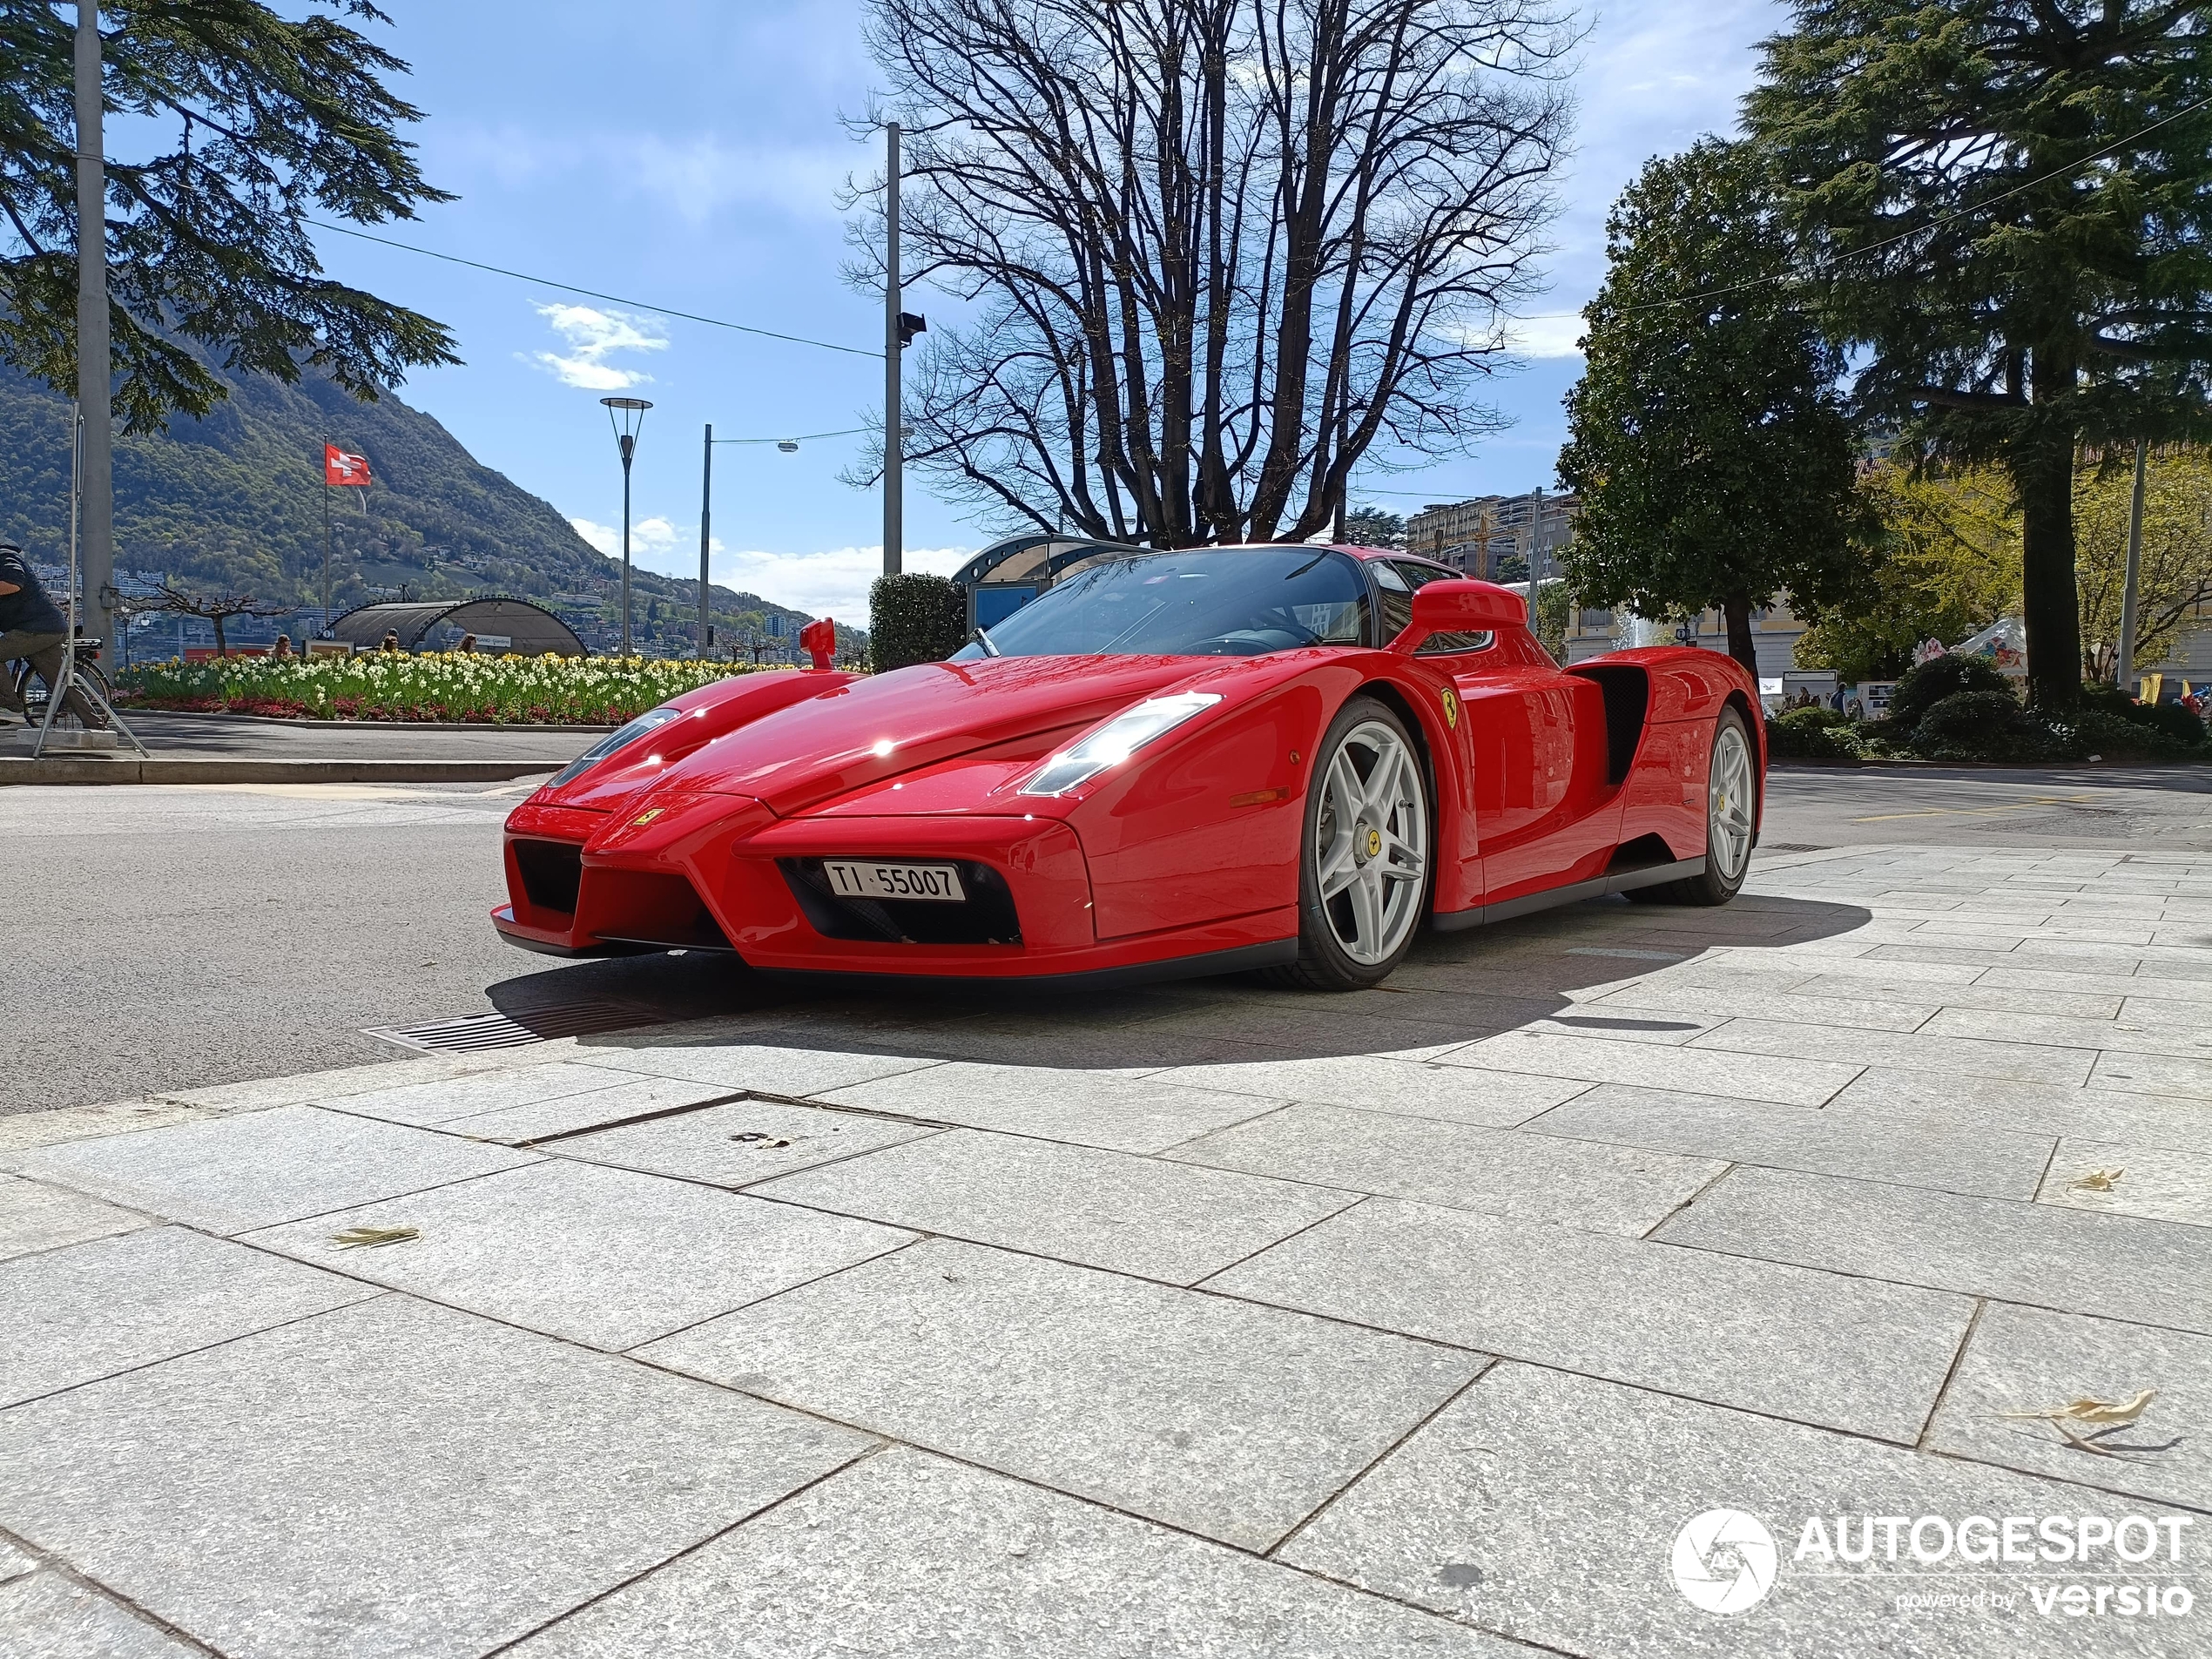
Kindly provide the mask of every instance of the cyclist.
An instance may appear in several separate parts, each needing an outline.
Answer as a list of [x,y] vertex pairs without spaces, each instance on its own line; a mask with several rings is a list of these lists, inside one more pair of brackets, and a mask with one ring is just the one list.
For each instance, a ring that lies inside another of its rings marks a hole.
[[[66,623],[62,612],[49,599],[17,544],[0,541],[0,662],[26,660],[51,689],[64,678]],[[72,684],[64,706],[88,729],[105,724],[92,705],[78,693]],[[0,706],[27,718],[27,710],[18,693],[14,676],[0,676]]]

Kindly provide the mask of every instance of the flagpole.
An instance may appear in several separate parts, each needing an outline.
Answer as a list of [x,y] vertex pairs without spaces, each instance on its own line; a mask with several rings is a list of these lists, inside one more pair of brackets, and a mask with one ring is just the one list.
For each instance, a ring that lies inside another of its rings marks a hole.
[[329,442],[326,435],[324,456],[322,460],[322,498],[325,540],[321,588],[321,601],[325,617],[324,627],[327,632],[332,622],[331,551],[332,536],[328,474],[329,469]]

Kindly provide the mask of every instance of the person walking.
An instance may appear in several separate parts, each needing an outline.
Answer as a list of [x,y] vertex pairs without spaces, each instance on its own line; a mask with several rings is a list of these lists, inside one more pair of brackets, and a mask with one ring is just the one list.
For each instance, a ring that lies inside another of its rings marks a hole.
[[[0,542],[0,662],[26,661],[51,689],[61,684],[64,674],[67,624],[62,611],[49,599],[17,544]],[[71,684],[64,706],[88,730],[105,726],[104,718]],[[28,708],[15,674],[0,675],[0,706],[28,720]]]

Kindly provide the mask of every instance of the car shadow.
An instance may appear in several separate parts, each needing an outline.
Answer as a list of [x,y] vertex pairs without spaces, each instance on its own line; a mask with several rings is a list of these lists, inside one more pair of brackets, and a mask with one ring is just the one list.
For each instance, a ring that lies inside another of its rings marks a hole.
[[726,954],[659,955],[581,961],[517,976],[489,988],[493,1006],[523,1023],[588,1002],[610,1002],[641,1022],[577,1039],[598,1050],[752,1044],[826,1052],[874,1052],[1062,1069],[1117,1069],[1220,1062],[1396,1054],[1415,1058],[1524,1028],[1659,1043],[1684,1042],[1715,1022],[1642,1007],[1594,1003],[1588,993],[1689,963],[1760,983],[1764,953],[1849,935],[1871,919],[1856,905],[1759,894],[1714,910],[1597,899],[1480,930],[1423,936],[1392,979],[1375,989],[1335,995],[1276,986],[1249,974],[1103,989],[1042,988],[1022,983],[788,977],[756,973]]

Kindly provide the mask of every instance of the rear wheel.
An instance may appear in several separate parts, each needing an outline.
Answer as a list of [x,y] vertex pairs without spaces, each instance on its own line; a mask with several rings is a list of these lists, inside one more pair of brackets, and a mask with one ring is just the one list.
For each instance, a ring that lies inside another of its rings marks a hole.
[[1724,905],[1735,896],[1745,880],[1752,844],[1757,802],[1756,767],[1750,736],[1738,710],[1724,709],[1714,729],[1708,784],[1708,835],[1704,872],[1700,875],[1629,892],[1628,898],[1642,902],[1704,906]]
[[1299,857],[1300,953],[1297,962],[1273,971],[1278,981],[1319,989],[1348,990],[1371,987],[1388,976],[1409,950],[1429,899],[1431,819],[1425,771],[1419,751],[1398,715],[1377,699],[1360,696],[1349,702],[1332,724],[1318,752],[1306,793]]

